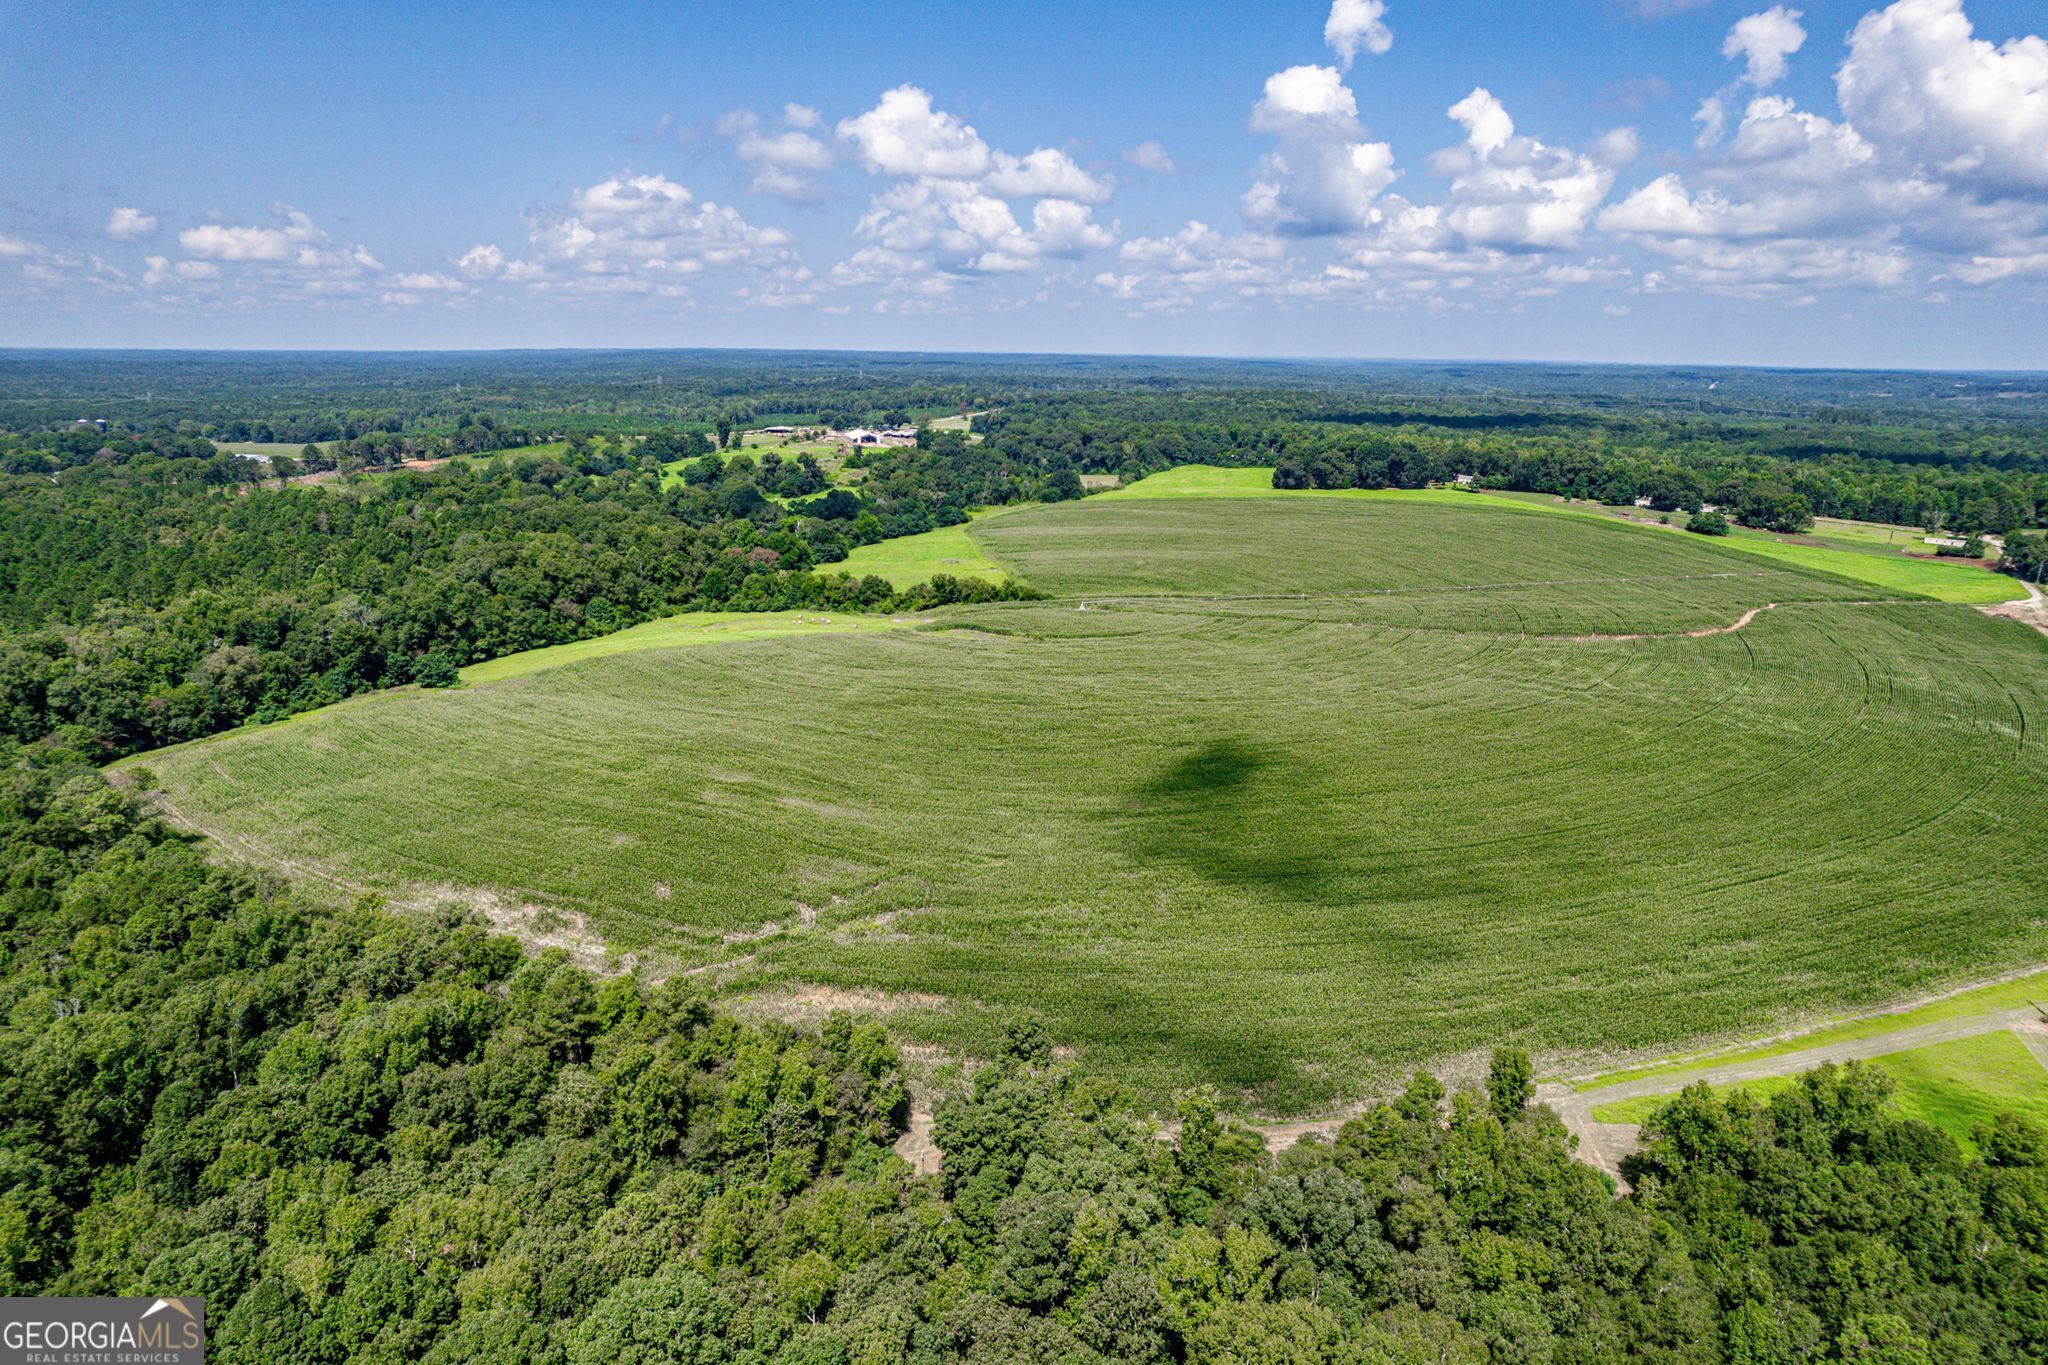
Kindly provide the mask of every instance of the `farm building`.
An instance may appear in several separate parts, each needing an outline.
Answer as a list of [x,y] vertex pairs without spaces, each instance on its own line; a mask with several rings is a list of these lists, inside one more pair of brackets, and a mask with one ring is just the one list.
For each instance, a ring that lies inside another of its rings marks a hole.
[[839,439],[844,443],[851,446],[875,446],[883,444],[883,437],[880,433],[862,428],[855,428],[839,434]]

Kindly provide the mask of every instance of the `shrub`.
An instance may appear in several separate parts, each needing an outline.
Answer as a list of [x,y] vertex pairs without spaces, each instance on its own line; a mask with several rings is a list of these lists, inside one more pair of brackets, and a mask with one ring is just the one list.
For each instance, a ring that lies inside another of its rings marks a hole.
[[444,651],[432,651],[420,657],[414,664],[413,677],[415,682],[425,688],[444,688],[456,686],[460,680],[458,666],[453,657]]

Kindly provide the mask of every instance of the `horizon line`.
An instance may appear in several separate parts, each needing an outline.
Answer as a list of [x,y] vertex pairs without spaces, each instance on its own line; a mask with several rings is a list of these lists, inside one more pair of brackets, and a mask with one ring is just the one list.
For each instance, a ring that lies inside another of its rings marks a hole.
[[744,346],[618,346],[394,347],[78,346],[0,346],[0,357],[103,355],[178,356],[182,355],[344,357],[571,355],[730,355],[875,356],[996,361],[1045,360],[1195,362],[1283,365],[1431,366],[1468,365],[1502,368],[1576,368],[1658,370],[1706,369],[1778,373],[1945,375],[2019,375],[2048,378],[2048,368],[2024,368],[1783,364],[1705,361],[1618,361],[1571,358],[1545,360],[1446,356],[1430,357],[1087,351],[922,350],[899,348],[748,347]]

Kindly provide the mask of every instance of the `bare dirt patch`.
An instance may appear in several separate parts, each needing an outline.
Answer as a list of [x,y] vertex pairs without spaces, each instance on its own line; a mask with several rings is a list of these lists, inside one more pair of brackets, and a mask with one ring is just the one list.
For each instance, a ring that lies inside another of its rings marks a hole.
[[583,914],[520,901],[494,890],[422,885],[392,902],[397,909],[432,910],[453,906],[476,911],[497,930],[515,938],[531,953],[559,949],[580,965],[599,974],[630,973],[639,961],[633,953],[613,954]]
[[2016,620],[2048,636],[2048,597],[2039,586],[2024,580],[2019,580],[2028,593],[2028,599],[2021,601],[1979,606],[1978,610],[1991,617]]
[[947,996],[924,992],[887,992],[863,988],[855,989],[834,986],[799,984],[733,1002],[741,1011],[756,1013],[790,1022],[813,1022],[838,1011],[887,1015],[908,1009],[944,1007],[951,1002]]
[[910,1165],[915,1175],[934,1175],[942,1168],[943,1156],[933,1140],[934,1114],[928,1107],[922,1107],[914,1102],[908,1117],[908,1125],[892,1146],[892,1151]]

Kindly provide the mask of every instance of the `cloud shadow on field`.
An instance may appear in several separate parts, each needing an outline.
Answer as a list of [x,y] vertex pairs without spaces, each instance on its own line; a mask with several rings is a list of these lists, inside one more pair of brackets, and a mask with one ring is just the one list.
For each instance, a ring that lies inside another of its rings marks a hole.
[[1315,830],[1313,811],[1291,803],[1288,794],[1298,787],[1296,766],[1268,748],[1226,736],[1189,749],[1132,792],[1121,822],[1130,850],[1140,861],[1179,865],[1216,884],[1251,887],[1292,900],[1333,903],[1339,893],[1331,875],[1338,871],[1325,835]]
[[1269,762],[1259,751],[1235,739],[1222,739],[1190,752],[1171,764],[1142,789],[1142,794],[1156,802],[1212,803],[1249,783]]

